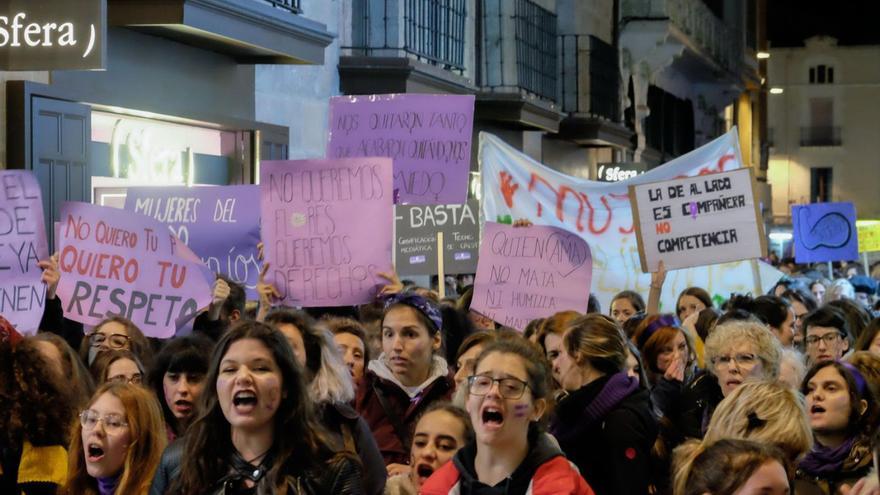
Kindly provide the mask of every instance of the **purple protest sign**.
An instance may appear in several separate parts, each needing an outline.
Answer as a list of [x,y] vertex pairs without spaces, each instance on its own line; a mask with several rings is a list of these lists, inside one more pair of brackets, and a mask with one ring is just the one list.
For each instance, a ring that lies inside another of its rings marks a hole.
[[259,201],[259,186],[248,185],[209,187],[134,187],[128,189],[125,205],[126,210],[144,214],[168,225],[171,231],[195,253],[214,273],[219,273],[244,286],[250,299],[257,299],[256,287],[261,267],[258,257],[257,245],[260,240],[260,212],[255,206]]
[[46,286],[41,281],[42,270],[37,265],[39,260],[48,258],[48,252],[40,187],[32,172],[17,170],[1,170],[0,175],[0,314],[16,327],[19,332],[25,334],[37,332],[45,305]]
[[393,158],[395,203],[406,204],[460,204],[466,201],[469,181],[474,105],[474,95],[391,94],[385,95],[332,97],[330,101],[330,130],[326,157],[333,158],[383,156]]
[[62,301],[65,317],[93,326],[110,315],[120,315],[132,320],[148,337],[168,338],[174,335],[178,322],[184,322],[211,301],[213,275],[186,246],[169,233],[166,226],[147,216],[113,208],[82,203],[66,202],[61,209],[59,268],[62,275],[57,292]]
[[501,324],[522,331],[531,320],[548,317],[560,311],[569,310],[585,312],[589,297],[592,273],[592,258],[589,246],[580,236],[559,228],[547,226],[514,227],[486,221],[483,233],[471,308]]
[[260,185],[261,189],[262,233],[266,262],[271,264],[266,279],[281,292],[284,303],[296,306],[336,306],[360,304],[371,301],[385,281],[376,273],[391,270],[392,238],[392,164],[389,158],[351,158],[331,160],[262,161],[261,166]]

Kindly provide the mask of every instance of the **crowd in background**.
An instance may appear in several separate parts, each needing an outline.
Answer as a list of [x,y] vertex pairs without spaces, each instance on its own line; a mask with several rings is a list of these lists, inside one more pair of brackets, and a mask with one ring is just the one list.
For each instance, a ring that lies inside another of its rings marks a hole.
[[163,341],[146,337],[133,322],[116,315],[89,329],[65,317],[54,290],[60,277],[55,259],[41,261],[48,300],[38,334],[24,337],[0,317],[0,493],[5,494],[468,494],[799,494],[880,494],[874,469],[874,438],[880,418],[880,323],[877,291],[880,265],[797,266],[792,260],[775,261],[787,275],[767,294],[712,295],[712,287],[690,287],[679,294],[674,308],[659,307],[666,277],[663,267],[652,276],[648,295],[625,289],[604,309],[593,296],[584,311],[564,311],[530,323],[523,332],[505,328],[470,309],[474,288],[451,276],[444,299],[432,288],[415,286],[390,273],[375,302],[354,308],[289,308],[276,305],[274,287],[259,284],[260,301],[247,302],[243,287],[221,276],[215,281],[212,304],[194,320],[191,334]]

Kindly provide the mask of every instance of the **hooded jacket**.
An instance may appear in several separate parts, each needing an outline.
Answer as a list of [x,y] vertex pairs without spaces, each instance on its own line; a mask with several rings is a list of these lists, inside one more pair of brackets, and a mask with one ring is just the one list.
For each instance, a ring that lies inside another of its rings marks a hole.
[[580,475],[576,467],[568,461],[548,437],[542,434],[530,441],[530,449],[526,457],[517,469],[505,480],[494,486],[485,485],[478,480],[475,469],[476,444],[472,443],[459,450],[452,460],[438,470],[422,485],[421,495],[592,495],[593,491]]
[[[418,417],[430,404],[438,400],[449,400],[454,388],[454,381],[448,369],[447,362],[438,356],[434,356],[434,361],[428,379],[417,387],[405,387],[393,374],[385,363],[384,354],[377,359],[370,362],[362,383],[357,388],[355,408],[369,425],[386,465],[392,463],[406,464],[410,457],[410,447],[412,432]],[[400,421],[395,425],[394,416]]]
[[649,392],[639,387],[637,381],[623,373],[601,377],[573,392],[558,404],[551,431],[555,435],[567,457],[578,467],[582,475],[598,495],[642,495],[647,493],[651,474],[651,450],[658,432],[657,424],[652,413]]

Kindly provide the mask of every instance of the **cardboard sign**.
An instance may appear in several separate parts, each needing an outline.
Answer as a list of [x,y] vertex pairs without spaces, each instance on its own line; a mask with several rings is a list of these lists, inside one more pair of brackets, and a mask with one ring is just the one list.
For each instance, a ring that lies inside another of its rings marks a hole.
[[59,265],[62,275],[57,292],[62,301],[65,317],[90,325],[96,325],[108,316],[119,315],[132,320],[148,337],[166,338],[173,337],[179,323],[187,320],[211,302],[214,276],[186,246],[169,233],[166,226],[147,216],[123,210],[84,203],[65,202],[61,209]]
[[858,237],[858,250],[861,252],[869,252],[880,251],[880,220],[860,220],[856,222]]
[[466,202],[469,178],[474,105],[474,95],[393,94],[366,96],[339,96],[330,99],[330,130],[326,157],[331,158],[382,156],[392,158],[394,170],[394,202],[400,204],[460,204]]
[[[606,309],[614,295],[623,290],[632,290],[648,295],[650,276],[641,271],[632,209],[628,193],[628,185],[647,183],[741,168],[736,128],[728,133],[701,147],[634,178],[619,182],[597,182],[566,175],[543,165],[490,134],[480,133],[479,159],[481,172],[483,219],[507,223],[526,218],[536,224],[553,225],[578,234],[591,246],[594,268],[593,293]],[[723,264],[669,271],[661,297],[661,308],[674,308],[679,291],[692,286],[704,287],[718,301],[726,300],[732,292],[756,292],[756,283],[749,260]],[[770,289],[783,274],[764,263],[758,263],[762,293]]]
[[0,68],[13,71],[83,69],[104,69],[106,55],[106,0],[5,0],[0,8]]
[[754,178],[751,167],[733,171],[629,186],[629,195],[634,213],[642,272],[655,272],[662,259],[667,269],[678,269],[761,257],[767,248],[758,206],[754,198]]
[[256,288],[262,263],[258,259],[257,245],[260,240],[260,212],[256,206],[259,202],[259,185],[235,185],[211,187],[133,187],[128,189],[125,206],[126,210],[147,215],[167,225],[173,234],[186,244],[213,272],[225,275],[234,281],[245,286],[249,299],[258,299]]
[[32,173],[19,170],[0,170],[0,313],[23,334],[36,333],[45,307],[46,286],[41,282],[42,270],[37,264],[40,260],[49,258],[40,187]]
[[792,215],[795,258],[797,263],[858,260],[858,238],[856,228],[856,211],[853,203],[817,203],[805,205],[792,205]]
[[475,273],[479,248],[479,203],[475,200],[470,200],[466,203],[454,205],[399,206],[395,207],[396,267],[400,275],[438,275],[437,242],[437,232],[443,232],[444,245],[443,254],[445,274],[458,274]]
[[590,248],[580,236],[562,229],[547,226],[515,227],[486,221],[484,228],[471,308],[501,324],[522,331],[531,320],[550,316],[560,311],[571,310],[585,312],[589,297],[592,274],[592,257]]
[[281,293],[284,304],[296,306],[338,306],[360,304],[371,301],[385,281],[376,273],[390,271],[392,250],[392,164],[389,158],[353,158],[333,160],[262,161],[261,166],[260,185],[261,189],[262,235],[266,260],[270,265],[267,278]]

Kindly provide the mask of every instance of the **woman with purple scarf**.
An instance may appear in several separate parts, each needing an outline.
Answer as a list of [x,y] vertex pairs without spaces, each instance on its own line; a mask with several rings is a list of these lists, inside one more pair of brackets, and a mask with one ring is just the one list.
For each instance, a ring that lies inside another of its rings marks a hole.
[[657,425],[651,410],[650,396],[647,390],[639,385],[639,379],[627,375],[625,366],[627,353],[625,337],[616,322],[607,316],[596,314],[588,314],[574,320],[569,324],[563,337],[563,350],[559,359],[560,384],[567,395],[559,401],[550,431],[557,439],[566,456],[575,464],[597,495],[642,495],[648,492],[651,469],[651,449],[657,435]]
[[837,361],[826,361],[815,365],[808,373],[803,382],[802,391],[806,398],[807,415],[815,438],[814,448],[799,464],[796,474],[795,494],[802,495],[825,494],[829,495],[839,493],[841,485],[851,486],[868,473],[873,463],[872,453],[869,436],[876,426],[880,408],[871,385],[857,368],[849,363]]

